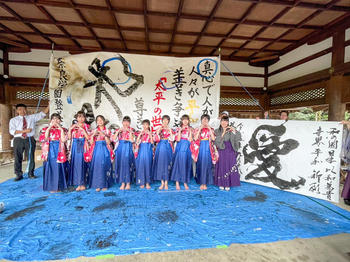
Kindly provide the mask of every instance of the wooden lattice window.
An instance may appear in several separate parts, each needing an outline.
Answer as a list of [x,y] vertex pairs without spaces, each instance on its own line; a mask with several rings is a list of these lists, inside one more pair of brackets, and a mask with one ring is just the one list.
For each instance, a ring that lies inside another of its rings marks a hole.
[[[16,94],[16,99],[27,100],[38,100],[40,98],[41,92],[39,91],[17,91]],[[42,95],[42,100],[49,100],[49,92],[44,92]]]
[[271,105],[277,105],[293,103],[301,102],[319,99],[324,98],[326,92],[325,88],[319,88],[317,89],[316,89],[300,92],[295,93],[282,96],[274,97],[270,100]]
[[220,98],[220,105],[238,106],[257,106],[257,104],[253,99],[247,98]]

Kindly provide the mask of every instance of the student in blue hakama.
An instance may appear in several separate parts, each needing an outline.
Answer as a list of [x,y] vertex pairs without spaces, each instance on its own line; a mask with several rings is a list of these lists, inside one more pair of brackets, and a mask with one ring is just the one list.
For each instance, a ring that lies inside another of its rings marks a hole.
[[105,119],[102,115],[98,115],[96,119],[97,128],[93,131],[90,140],[91,144],[90,153],[92,155],[91,160],[89,171],[89,187],[100,191],[100,190],[104,191],[113,185],[113,176],[112,167],[113,151],[111,147],[111,143],[110,139],[111,133],[105,126]]
[[169,126],[170,118],[167,114],[162,117],[162,126],[157,130],[153,140],[158,143],[156,149],[152,168],[153,178],[155,180],[161,181],[161,186],[158,188],[161,190],[168,190],[168,183],[170,176],[172,164],[173,156],[173,144],[174,136],[173,132]]
[[188,184],[193,176],[192,164],[192,160],[190,148],[190,144],[192,141],[193,128],[189,126],[190,122],[188,115],[183,115],[181,118],[181,127],[178,128],[176,136],[177,143],[176,145],[172,169],[171,174],[171,181],[176,181],[176,189],[180,191],[180,183],[184,183],[184,186],[187,191],[189,189]]
[[200,190],[206,190],[208,185],[213,184],[214,176],[214,165],[218,157],[218,154],[214,144],[215,138],[214,134],[214,130],[209,126],[210,117],[207,113],[201,116],[201,126],[195,130],[194,140],[195,142],[191,144],[191,149],[192,155],[196,163],[196,175],[195,177],[197,184],[200,184]]
[[146,119],[142,121],[143,129],[138,136],[136,143],[137,147],[136,155],[137,153],[136,162],[136,183],[142,188],[146,187],[147,189],[151,189],[150,183],[152,182],[152,173],[153,151],[153,139],[152,134],[150,128],[150,121]]
[[87,177],[88,168],[87,157],[89,146],[88,144],[90,129],[89,125],[85,123],[86,119],[84,111],[78,111],[75,117],[77,122],[70,127],[68,131],[68,138],[70,143],[68,147],[70,149],[68,154],[70,160],[68,182],[68,186],[77,186],[76,191],[81,191],[86,189]]
[[55,113],[51,115],[51,121],[48,127],[43,128],[41,132],[39,140],[42,142],[42,158],[44,161],[43,165],[44,169],[43,174],[43,190],[53,193],[65,190],[67,186],[66,178],[68,170],[68,166],[66,150],[65,144],[66,140],[67,130],[61,126],[61,118],[59,114]]
[[121,184],[120,189],[123,190],[130,190],[130,185],[134,178],[135,174],[135,159],[133,151],[134,134],[134,130],[130,126],[131,120],[129,116],[124,116],[122,123],[123,127],[116,131],[112,138],[117,145],[115,152],[115,174],[117,183]]

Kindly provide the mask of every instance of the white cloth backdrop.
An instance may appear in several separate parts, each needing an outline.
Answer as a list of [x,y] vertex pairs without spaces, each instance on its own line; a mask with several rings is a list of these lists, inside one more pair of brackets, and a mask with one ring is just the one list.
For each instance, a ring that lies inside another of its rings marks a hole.
[[140,128],[142,119],[149,119],[152,123],[152,127],[156,128],[160,123],[159,118],[165,114],[170,115],[172,125],[177,124],[182,114],[189,114],[193,123],[199,121],[201,115],[205,113],[217,117],[220,97],[220,62],[218,57],[200,57],[182,58],[102,52],[98,52],[70,56],[62,58],[52,58],[50,65],[50,112],[59,112],[63,118],[65,127],[72,123],[74,113],[83,108],[92,116],[92,112],[95,117],[100,114],[105,116],[110,122],[119,125],[123,116],[127,115],[131,117],[133,127]]
[[339,198],[339,180],[340,158],[342,135],[343,126],[336,122],[295,121],[265,120],[242,119],[230,118],[230,124],[240,130],[242,137],[239,160],[239,168],[241,175],[241,180],[266,186],[314,197],[331,201],[338,202]]

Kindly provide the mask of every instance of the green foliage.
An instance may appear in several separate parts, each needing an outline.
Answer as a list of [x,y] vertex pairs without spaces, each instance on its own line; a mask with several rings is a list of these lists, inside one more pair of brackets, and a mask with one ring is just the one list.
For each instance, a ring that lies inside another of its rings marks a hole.
[[[299,120],[318,121],[327,121],[328,119],[328,112],[326,111],[318,111],[314,112],[311,108],[302,108],[301,110],[289,114],[289,119],[292,120]],[[347,117],[349,117],[350,115],[347,111],[345,115]]]

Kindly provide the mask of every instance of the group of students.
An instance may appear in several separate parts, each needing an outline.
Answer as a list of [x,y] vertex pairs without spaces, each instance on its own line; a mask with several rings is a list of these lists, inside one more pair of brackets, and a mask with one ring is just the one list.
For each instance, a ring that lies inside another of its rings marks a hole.
[[[219,186],[221,190],[230,190],[231,187],[240,185],[240,177],[237,165],[237,157],[241,134],[229,125],[229,116],[223,116],[220,121],[220,127],[215,130],[209,125],[210,116],[205,114],[201,116],[201,126],[195,129],[191,127],[189,115],[181,116],[181,125],[176,129],[169,128],[170,118],[167,114],[162,117],[162,126],[151,133],[150,120],[142,120],[142,131],[136,131],[130,126],[131,120],[127,115],[123,118],[122,127],[113,132],[105,126],[105,119],[101,114],[96,117],[96,129],[91,130],[89,125],[85,123],[86,117],[83,111],[78,111],[75,117],[77,121],[68,130],[62,127],[60,114],[51,114],[49,126],[41,130],[39,139],[42,144],[42,159],[44,160],[43,187],[44,191],[56,192],[63,191],[69,186],[75,186],[78,192],[89,188],[99,191],[105,191],[114,184],[120,184],[120,190],[129,190],[132,183],[136,183],[141,188],[150,189],[153,181],[161,181],[160,190],[167,190],[169,181],[175,182],[176,189],[180,190],[180,183],[183,183],[185,190],[189,189],[188,185],[193,176],[201,190],[207,190],[207,185],[214,184]],[[193,160],[195,164],[195,172],[193,172]]]

